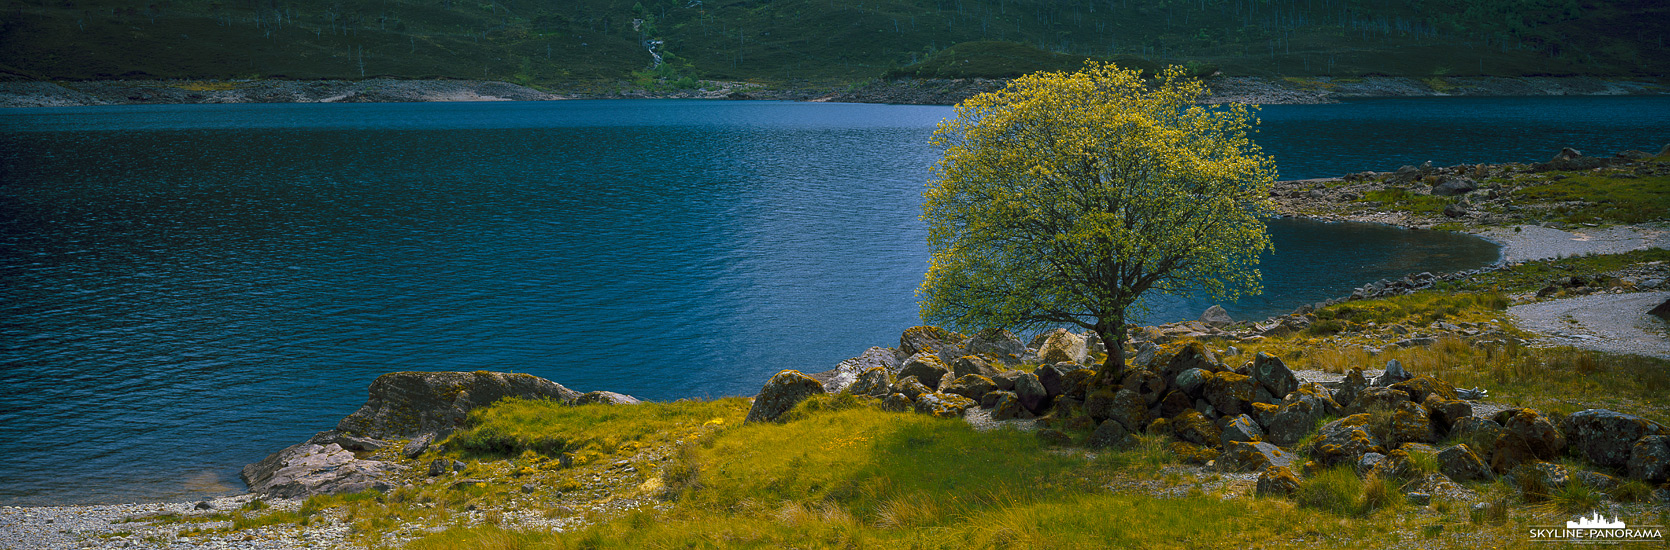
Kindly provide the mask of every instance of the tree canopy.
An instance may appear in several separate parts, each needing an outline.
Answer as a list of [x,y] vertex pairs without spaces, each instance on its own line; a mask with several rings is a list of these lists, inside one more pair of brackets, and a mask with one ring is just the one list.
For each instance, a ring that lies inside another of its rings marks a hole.
[[1254,106],[1200,106],[1207,89],[1180,67],[1167,68],[1152,81],[1112,64],[1091,64],[1076,73],[1036,73],[1012,81],[1005,89],[971,98],[956,107],[955,117],[939,124],[932,142],[946,150],[926,191],[923,219],[928,223],[931,266],[919,291],[923,320],[965,330],[987,327],[1032,328],[1072,325],[1096,331],[1109,348],[1103,375],[1115,376],[1124,369],[1125,319],[1145,306],[1137,298],[1151,290],[1180,295],[1199,293],[1226,300],[1261,291],[1258,259],[1271,245],[1261,216],[1269,211],[1268,193],[1275,176],[1273,163],[1248,136],[1257,123]]

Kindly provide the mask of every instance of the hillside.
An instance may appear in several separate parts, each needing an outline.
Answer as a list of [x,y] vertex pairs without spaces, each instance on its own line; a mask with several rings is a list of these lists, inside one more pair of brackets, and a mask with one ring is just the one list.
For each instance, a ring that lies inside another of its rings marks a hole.
[[337,0],[11,0],[0,14],[0,71],[15,79],[234,78],[349,79],[377,77],[486,79],[563,89],[606,88],[633,81],[690,87],[699,79],[744,80],[770,84],[851,83],[890,74],[956,75],[956,67],[927,65],[939,51],[968,42],[995,41],[1028,45],[1047,55],[1022,55],[1041,69],[1074,64],[1086,56],[1220,68],[1225,75],[1390,76],[1559,75],[1658,77],[1670,72],[1670,53],[1660,31],[1670,27],[1670,5],[1650,0],[1493,0],[1469,2],[1358,0],[647,0],[632,4],[599,0],[383,0],[348,2]]

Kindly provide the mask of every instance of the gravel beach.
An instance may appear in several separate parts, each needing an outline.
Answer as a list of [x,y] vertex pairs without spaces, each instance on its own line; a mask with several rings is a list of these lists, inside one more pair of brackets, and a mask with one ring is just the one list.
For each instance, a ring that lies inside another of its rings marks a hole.
[[1549,345],[1569,346],[1606,352],[1643,355],[1670,360],[1670,323],[1646,314],[1648,310],[1670,298],[1670,292],[1640,292],[1620,294],[1599,294],[1511,306],[1507,312],[1516,318],[1521,328],[1544,334],[1540,342]]
[[1604,228],[1581,228],[1568,231],[1532,225],[1521,225],[1508,228],[1491,228],[1474,234],[1503,245],[1501,261],[1508,263],[1592,254],[1615,254],[1650,248],[1670,248],[1670,229],[1643,225],[1635,226],[1623,225]]

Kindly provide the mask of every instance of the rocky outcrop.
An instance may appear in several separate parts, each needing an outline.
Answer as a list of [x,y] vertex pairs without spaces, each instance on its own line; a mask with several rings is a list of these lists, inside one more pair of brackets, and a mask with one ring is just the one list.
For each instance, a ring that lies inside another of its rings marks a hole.
[[632,396],[610,391],[596,391],[583,394],[573,401],[574,405],[602,404],[605,405],[636,405],[641,403],[640,400]]
[[1562,434],[1573,448],[1592,463],[1600,467],[1621,469],[1627,466],[1634,444],[1644,436],[1657,434],[1661,427],[1640,417],[1607,410],[1590,409],[1571,414],[1562,425]]
[[546,399],[570,403],[580,397],[579,393],[549,380],[526,374],[476,371],[472,372],[399,372],[382,375],[370,384],[368,401],[358,410],[339,421],[337,430],[345,434],[383,439],[398,439],[433,433],[439,438],[464,425],[469,411],[511,397],[526,399]]
[[406,466],[382,461],[357,459],[353,451],[345,449],[335,442],[328,442],[340,436],[337,431],[325,431],[303,443],[288,447],[242,469],[239,476],[248,486],[251,492],[274,498],[298,498],[312,495],[350,493],[373,489],[385,491],[391,488],[390,477],[404,470]]
[[826,393],[822,383],[796,370],[784,370],[776,374],[768,381],[755,398],[746,417],[744,422],[760,422],[775,421],[801,401],[813,395]]
[[1437,456],[1440,471],[1451,479],[1463,481],[1474,480],[1487,480],[1492,478],[1491,470],[1485,465],[1484,461],[1465,444],[1458,444],[1442,449]]

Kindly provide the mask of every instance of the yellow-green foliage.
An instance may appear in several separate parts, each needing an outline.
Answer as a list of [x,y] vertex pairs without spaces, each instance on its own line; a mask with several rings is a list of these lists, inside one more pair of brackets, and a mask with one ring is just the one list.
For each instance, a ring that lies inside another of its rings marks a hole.
[[1395,323],[1423,327],[1435,321],[1466,322],[1496,321],[1509,304],[1508,298],[1498,293],[1462,293],[1454,294],[1430,292],[1423,292],[1381,299],[1353,301],[1328,306],[1314,313],[1317,319],[1342,321],[1346,328],[1359,330],[1371,322],[1381,326]]
[[1196,290],[1224,299],[1259,290],[1258,258],[1271,242],[1259,215],[1269,211],[1268,190],[1275,175],[1273,162],[1248,136],[1257,119],[1248,105],[1208,107],[1195,104],[1208,90],[1181,67],[1167,68],[1153,82],[1111,64],[1091,64],[1077,73],[1035,73],[1012,81],[1004,90],[977,96],[957,105],[955,117],[940,123],[932,142],[946,150],[926,193],[923,218],[929,224],[930,267],[919,292],[924,320],[958,328],[1056,326],[1069,319],[1094,327],[1112,340],[1123,341],[1123,314],[1145,291],[1180,292]]
[[1559,220],[1570,222],[1605,223],[1640,223],[1666,219],[1670,214],[1670,176],[1617,177],[1613,174],[1579,173],[1547,184],[1523,187],[1516,191],[1514,196],[1523,202],[1576,204],[1568,201],[1581,201],[1582,206],[1565,207],[1557,211]]
[[748,401],[739,397],[710,401],[683,401],[671,403],[645,403],[627,406],[597,404],[577,406],[567,406],[553,401],[508,399],[486,408],[479,408],[471,412],[468,428],[454,433],[447,443],[467,452],[504,456],[511,456],[530,450],[547,455],[584,450],[610,454],[620,451],[625,447],[663,443],[666,435],[689,432],[709,422],[724,424],[740,423],[749,408]]
[[1448,198],[1430,195],[1416,194],[1401,188],[1392,188],[1388,189],[1369,191],[1359,200],[1365,202],[1375,202],[1380,203],[1380,208],[1388,210],[1400,210],[1428,214],[1437,214],[1454,201]]

